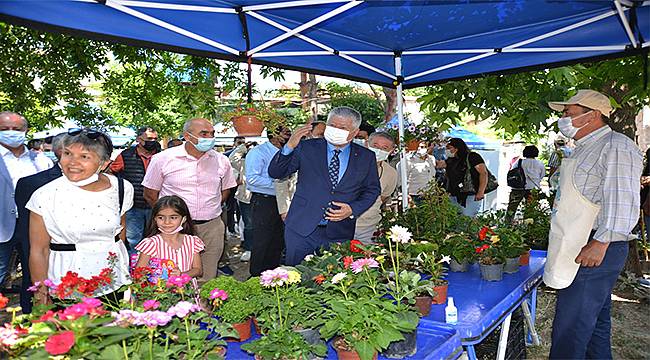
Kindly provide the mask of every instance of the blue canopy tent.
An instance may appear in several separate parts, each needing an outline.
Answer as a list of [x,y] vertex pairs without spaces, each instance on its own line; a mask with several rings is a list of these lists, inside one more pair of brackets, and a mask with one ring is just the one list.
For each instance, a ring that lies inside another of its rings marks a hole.
[[277,0],[0,0],[0,20],[48,31],[56,31],[81,36],[228,60],[244,61],[360,81],[397,88],[400,134],[403,134],[402,89],[464,78],[545,68],[591,60],[647,53],[650,41],[650,1],[630,0],[594,0],[560,1],[528,0],[492,1],[453,0],[437,1]]
[[460,138],[472,149],[497,149],[501,146],[498,143],[489,141],[466,129],[460,126],[455,126],[444,134],[445,136],[451,138]]

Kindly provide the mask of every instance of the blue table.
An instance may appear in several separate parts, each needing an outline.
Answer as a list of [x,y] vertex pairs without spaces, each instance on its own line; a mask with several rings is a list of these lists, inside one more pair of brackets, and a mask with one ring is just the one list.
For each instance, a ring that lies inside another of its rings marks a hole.
[[[445,324],[421,323],[417,330],[417,353],[410,357],[404,358],[414,360],[418,359],[439,360],[445,359],[450,360],[456,359],[461,355],[463,351],[460,338],[456,330]],[[242,344],[249,342],[260,337],[253,328],[254,337],[243,343],[233,342],[228,344],[226,359],[252,359],[253,357],[240,348]],[[327,359],[337,359],[337,354],[329,342],[328,349]],[[378,359],[386,359],[381,355]]]
[[[502,358],[505,353],[505,342],[508,334],[511,314],[519,307],[523,309],[529,331],[528,340],[536,344],[540,341],[534,329],[535,318],[537,287],[541,284],[544,266],[546,259],[546,252],[532,250],[529,265],[520,267],[519,271],[514,274],[504,274],[502,281],[490,282],[482,280],[478,264],[472,265],[469,271],[464,273],[450,272],[447,277],[449,283],[448,296],[453,297],[458,311],[458,324],[451,326],[457,330],[463,344],[466,348],[470,359],[475,359],[474,345],[481,342],[500,324],[504,325],[501,334],[501,339],[497,359]],[[430,324],[445,324],[445,310],[446,304],[432,305],[431,314],[421,319],[421,323]]]

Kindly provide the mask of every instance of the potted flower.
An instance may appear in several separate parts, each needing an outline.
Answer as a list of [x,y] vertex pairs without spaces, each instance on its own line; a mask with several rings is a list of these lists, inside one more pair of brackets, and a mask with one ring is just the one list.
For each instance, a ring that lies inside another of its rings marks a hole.
[[516,273],[519,268],[520,256],[526,249],[522,235],[518,230],[510,227],[500,227],[495,230],[496,239],[495,243],[498,249],[502,254],[502,256],[505,260],[504,273]]
[[282,328],[278,328],[270,330],[262,337],[249,343],[244,344],[240,347],[247,352],[255,354],[255,359],[278,359],[287,360],[310,359],[314,358],[314,356],[323,357],[327,355],[327,346],[324,344],[310,344],[299,334],[290,330]]
[[[404,143],[407,151],[414,151],[418,148],[420,141],[420,133],[416,125],[405,119],[404,126]],[[377,131],[389,133],[394,139],[399,139],[399,127],[397,123],[393,123],[384,127],[378,128]]]
[[418,256],[417,260],[422,264],[422,269],[425,274],[430,276],[430,277],[435,295],[431,302],[434,304],[444,304],[447,298],[448,282],[442,278],[446,275],[443,264],[450,262],[450,257],[446,255],[438,259],[434,253],[423,253]]
[[449,254],[450,258],[449,266],[451,271],[456,272],[467,272],[469,265],[473,260],[475,256],[475,248],[473,243],[469,236],[464,233],[453,233],[446,236],[442,243],[440,251],[445,254]]
[[503,269],[505,261],[502,254],[496,246],[499,240],[499,238],[490,227],[484,226],[479,232],[478,236],[480,241],[479,246],[475,248],[475,251],[478,256],[481,274],[483,279],[489,281],[498,281],[502,279]]
[[400,275],[400,281],[405,290],[406,298],[407,302],[415,306],[421,316],[427,316],[430,312],[433,300],[436,295],[432,281],[427,279],[423,279],[420,274],[413,272],[404,270]]
[[230,338],[226,341],[246,341],[251,335],[251,331],[252,317],[257,310],[259,304],[254,301],[255,296],[261,289],[256,278],[251,278],[245,282],[241,282],[229,276],[220,276],[205,283],[201,288],[200,294],[202,299],[209,299],[213,296],[216,289],[225,291],[228,295],[227,299],[219,306],[212,308],[212,314],[226,323],[231,324],[238,334],[237,338]]
[[274,132],[280,126],[286,124],[286,119],[274,109],[262,102],[258,105],[253,103],[241,104],[231,111],[224,114],[223,116],[227,121],[231,121],[239,136],[260,136],[265,127],[268,132]]

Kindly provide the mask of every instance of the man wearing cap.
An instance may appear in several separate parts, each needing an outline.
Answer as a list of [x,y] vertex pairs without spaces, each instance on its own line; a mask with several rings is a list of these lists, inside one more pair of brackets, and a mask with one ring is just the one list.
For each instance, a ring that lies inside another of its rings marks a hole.
[[560,167],[560,180],[552,213],[548,252],[543,281],[549,286],[558,289],[550,359],[611,359],[611,323],[610,314],[612,289],[625,263],[628,251],[628,238],[639,217],[639,192],[642,167],[642,154],[633,141],[624,135],[613,131],[607,124],[612,108],[608,97],[594,90],[579,90],[577,94],[565,102],[549,102],[549,106],[554,110],[563,112],[563,117],[558,120],[558,127],[564,136],[575,139],[576,147],[570,156],[562,160]]

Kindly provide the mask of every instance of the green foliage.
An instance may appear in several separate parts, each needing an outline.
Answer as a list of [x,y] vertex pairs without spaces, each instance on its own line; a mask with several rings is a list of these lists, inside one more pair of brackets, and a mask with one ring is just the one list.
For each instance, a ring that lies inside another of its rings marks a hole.
[[522,220],[520,226],[525,240],[530,248],[541,250],[547,250],[548,246],[548,237],[550,229],[551,216],[550,199],[541,192],[537,190],[533,190],[527,201],[523,204]]
[[374,97],[364,92],[357,87],[349,85],[341,85],[334,82],[331,82],[325,85],[330,97],[330,101],[327,107],[327,111],[340,106],[347,106],[359,111],[363,120],[371,124],[376,127],[382,124],[384,120],[384,110],[380,101]]
[[274,329],[267,332],[264,337],[242,345],[241,348],[246,351],[254,354],[262,359],[309,359],[314,357],[314,355],[321,357],[325,357],[327,353],[327,347],[323,344],[312,345],[306,342],[304,338],[299,334],[290,330],[282,329]]
[[438,124],[441,128],[460,123],[461,115],[468,115],[478,120],[492,119],[494,129],[504,131],[508,139],[518,134],[531,143],[544,136],[548,130],[546,120],[553,114],[546,104],[547,101],[564,99],[582,88],[598,90],[609,96],[612,103],[618,110],[614,115],[613,127],[630,135],[634,129],[634,117],[644,104],[650,103],[650,89],[644,89],[643,78],[643,59],[639,56],[517,74],[489,76],[483,78],[462,80],[426,87],[426,94],[419,98],[422,110],[434,124]]
[[258,295],[262,293],[262,289],[258,278],[252,278],[244,282],[241,282],[230,276],[220,276],[207,282],[201,287],[200,294],[201,298],[205,299],[209,299],[210,291],[216,288],[226,291],[228,294],[228,299],[224,301],[221,305],[214,309],[213,313],[227,323],[240,323],[245,321],[256,313],[259,310],[261,303],[252,300],[259,299]]
[[468,262],[468,263],[473,261],[475,257],[475,244],[472,237],[471,237],[466,233],[452,233],[446,236],[441,245],[440,250],[440,254],[447,255],[459,263]]

